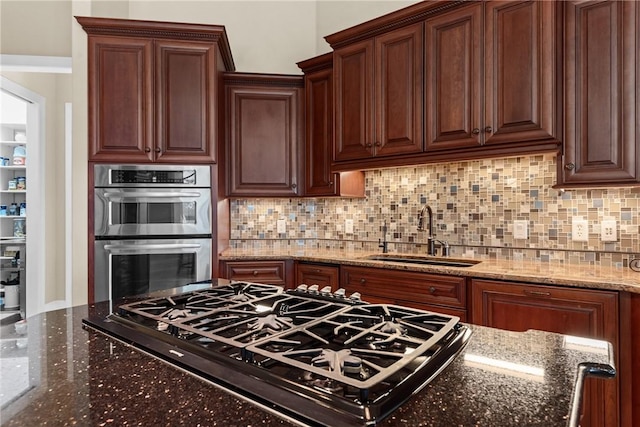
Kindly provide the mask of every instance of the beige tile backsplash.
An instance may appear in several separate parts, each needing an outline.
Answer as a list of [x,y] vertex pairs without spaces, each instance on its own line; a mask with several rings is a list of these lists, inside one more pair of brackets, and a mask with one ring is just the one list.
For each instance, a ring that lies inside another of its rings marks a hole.
[[[495,159],[366,171],[366,197],[361,199],[327,198],[273,199],[240,199],[231,201],[231,246],[239,248],[336,248],[378,250],[378,239],[383,237],[382,224],[387,221],[389,248],[391,252],[425,253],[427,232],[417,232],[417,217],[423,205],[430,204],[434,213],[434,234],[436,238],[448,242],[453,256],[468,256],[496,258],[524,258],[556,263],[588,263],[594,265],[626,266],[629,259],[640,253],[638,207],[640,203],[640,189],[631,188],[560,190],[552,188],[556,180],[556,159],[553,153],[526,157]],[[589,242],[573,242],[571,236],[573,216],[589,220]],[[604,219],[616,219],[618,240],[614,242],[600,242],[600,222]],[[513,220],[528,220],[529,239],[514,239]],[[287,228],[286,233],[277,233],[276,221],[284,218]],[[353,234],[345,234],[345,219],[353,219]]]

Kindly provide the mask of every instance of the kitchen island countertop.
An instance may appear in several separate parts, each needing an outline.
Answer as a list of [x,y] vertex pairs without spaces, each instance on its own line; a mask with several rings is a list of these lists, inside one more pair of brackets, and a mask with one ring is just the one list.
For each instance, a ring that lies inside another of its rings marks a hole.
[[[581,264],[559,264],[535,261],[477,258],[467,258],[453,257],[448,259],[479,261],[476,265],[466,267],[408,264],[367,259],[373,255],[382,255],[378,252],[355,250],[289,249],[227,249],[220,254],[220,261],[266,260],[273,259],[292,259],[298,261],[381,268],[489,279],[515,281],[542,284],[578,287],[640,293],[640,273],[626,267],[610,267]],[[416,253],[406,255],[415,257]],[[404,254],[393,254],[400,256]]]
[[[57,425],[103,426],[116,425],[262,426],[290,425],[289,421],[168,364],[94,331],[83,328],[81,320],[90,315],[107,315],[107,303],[92,306],[82,306],[45,313],[28,318],[26,335],[3,335],[1,354],[3,382],[10,381],[11,387],[3,387],[1,425],[13,426]],[[380,424],[384,426],[519,425],[538,426],[569,425],[574,388],[580,363],[588,361],[605,368],[610,362],[611,348],[605,341],[582,340],[556,334],[534,331],[518,333],[471,325],[473,334],[467,346],[450,365],[425,387]],[[28,374],[28,380],[19,378],[20,370]],[[608,381],[602,378],[587,381]]]

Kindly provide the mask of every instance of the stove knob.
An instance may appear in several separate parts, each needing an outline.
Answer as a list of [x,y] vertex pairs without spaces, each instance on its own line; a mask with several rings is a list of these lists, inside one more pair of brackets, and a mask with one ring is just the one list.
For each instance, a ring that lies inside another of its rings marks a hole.
[[315,284],[308,287],[308,291],[312,293],[317,293],[319,288],[320,287],[316,284]]
[[324,286],[320,291],[321,294],[327,296],[331,296],[331,286]]
[[334,296],[337,298],[345,298],[346,290],[343,288],[341,288],[334,292]]
[[296,290],[302,292],[307,292],[307,285],[305,284],[301,284],[297,286]]
[[361,301],[361,294],[359,292],[355,292],[348,298],[354,301]]

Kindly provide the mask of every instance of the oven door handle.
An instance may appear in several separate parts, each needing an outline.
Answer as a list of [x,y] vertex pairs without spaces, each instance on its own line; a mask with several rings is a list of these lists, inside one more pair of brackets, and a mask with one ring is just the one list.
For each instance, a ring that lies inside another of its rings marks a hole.
[[122,254],[151,253],[157,252],[168,253],[190,253],[195,251],[193,250],[202,248],[202,244],[188,243],[183,244],[110,244],[104,245],[104,250],[116,255]]
[[143,192],[127,192],[117,191],[115,192],[106,192],[103,194],[105,198],[112,200],[117,200],[134,199],[138,200],[145,199],[154,199],[161,198],[165,199],[170,198],[183,198],[187,197],[192,198],[196,198],[201,197],[201,192],[196,192],[184,191],[180,192],[176,191],[159,192],[155,191]]

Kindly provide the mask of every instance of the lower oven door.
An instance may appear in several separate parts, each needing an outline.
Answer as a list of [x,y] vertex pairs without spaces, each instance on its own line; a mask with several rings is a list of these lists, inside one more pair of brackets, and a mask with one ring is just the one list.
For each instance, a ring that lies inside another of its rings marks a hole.
[[145,294],[150,292],[178,287],[196,281],[211,279],[211,239],[155,239],[133,240],[95,240],[94,302],[110,300],[114,301],[123,297]]

